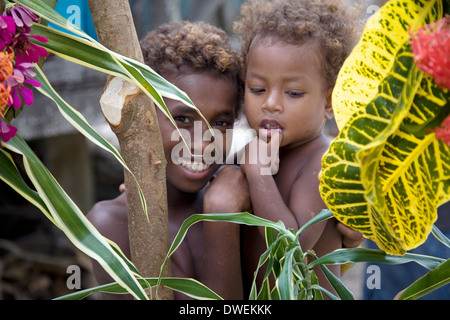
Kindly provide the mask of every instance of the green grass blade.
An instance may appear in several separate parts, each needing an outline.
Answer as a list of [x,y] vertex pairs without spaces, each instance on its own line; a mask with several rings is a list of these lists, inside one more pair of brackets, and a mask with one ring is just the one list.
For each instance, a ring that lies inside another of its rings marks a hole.
[[368,262],[388,264],[402,264],[410,262],[415,262],[430,270],[435,268],[445,261],[445,259],[418,254],[408,253],[403,256],[397,256],[386,254],[384,251],[361,248],[355,248],[353,249],[342,249],[336,250],[311,262],[308,267],[312,267],[323,264],[342,264],[350,262]]
[[[192,298],[200,300],[222,300],[222,298],[211,290],[198,281],[193,279],[177,278],[145,278],[138,281],[143,285],[149,284],[151,286],[156,286],[160,279],[160,284],[173,290],[183,293]],[[116,283],[112,283],[83,290],[59,297],[53,300],[79,300],[84,299],[95,292],[99,292],[115,294],[125,294],[129,293]]]
[[41,83],[41,87],[38,87],[37,90],[50,99],[57,105],[58,109],[65,119],[76,129],[88,139],[96,145],[113,155],[116,159],[131,175],[137,184],[141,202],[144,212],[147,212],[147,205],[142,191],[133,173],[126,164],[119,151],[92,128],[83,115],[68,104],[54,89],[40,68],[36,65],[35,70],[36,74],[35,79]]
[[340,299],[333,294],[324,288],[319,285],[313,285],[312,288],[313,289],[317,290],[321,292],[327,296],[330,300],[338,300]]
[[432,233],[436,238],[437,239],[442,243],[448,247],[450,247],[450,239],[447,238],[436,226],[437,225],[433,225]]
[[333,215],[331,211],[327,209],[322,211],[314,217],[298,230],[296,236],[297,238],[305,229],[314,224],[322,221],[327,220],[333,217]]
[[279,276],[276,281],[276,285],[280,294],[281,300],[296,300],[296,295],[294,292],[294,283],[292,267],[293,261],[294,263],[293,257],[296,250],[298,250],[297,248],[293,248],[287,252],[284,256],[282,264],[282,268]]
[[49,212],[44,202],[36,191],[32,190],[23,179],[17,168],[14,163],[10,156],[4,149],[0,148],[0,179],[6,183],[25,199],[34,205],[42,212],[43,212],[48,219],[55,224],[56,223]]
[[17,135],[8,142],[3,142],[2,146],[11,151],[23,156],[24,167],[28,176],[52,217],[58,226],[75,246],[95,260],[110,274],[113,279],[119,283],[138,299],[147,299],[147,295],[135,278],[133,273],[128,267],[121,257],[119,257],[100,233],[91,224],[80,210],[65,192],[34,153],[20,136]]
[[431,292],[449,283],[450,283],[450,258],[443,263],[416,281],[405,290],[402,294],[399,299],[402,300],[415,300],[422,297]]
[[353,294],[342,282],[337,276],[328,269],[325,265],[321,264],[320,267],[325,276],[336,292],[338,296],[341,300],[355,300],[355,298]]
[[261,226],[266,227],[273,228],[281,232],[286,232],[284,225],[281,221],[276,223],[268,220],[257,217],[245,212],[243,213],[215,214],[199,214],[193,215],[188,218],[184,221],[172,243],[167,255],[164,263],[161,268],[161,274],[164,269],[166,262],[179,246],[184,239],[189,228],[197,222],[204,221],[229,222],[243,224],[253,226]]

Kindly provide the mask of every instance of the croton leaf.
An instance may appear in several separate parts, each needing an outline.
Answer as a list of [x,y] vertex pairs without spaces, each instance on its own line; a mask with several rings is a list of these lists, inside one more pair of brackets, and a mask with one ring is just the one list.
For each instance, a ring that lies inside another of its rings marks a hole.
[[449,93],[439,88],[430,76],[426,75],[416,67],[411,49],[409,32],[423,25],[432,23],[441,18],[444,12],[442,1],[399,0],[388,2],[368,23],[361,40],[345,64],[341,72],[334,92],[333,101],[337,122],[341,131],[324,157],[322,170],[320,174],[320,189],[323,199],[336,218],[345,224],[359,231],[378,244],[380,248],[390,254],[401,255],[423,243],[428,236],[437,217],[437,207],[450,200],[450,149],[429,128],[445,118],[450,112]]

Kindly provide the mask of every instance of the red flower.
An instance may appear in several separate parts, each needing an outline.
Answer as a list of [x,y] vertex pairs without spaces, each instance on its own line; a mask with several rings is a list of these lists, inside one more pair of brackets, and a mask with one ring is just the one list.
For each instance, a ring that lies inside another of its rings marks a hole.
[[432,76],[437,84],[444,88],[450,89],[450,16],[446,15],[444,18],[433,24],[425,26],[419,29],[417,33],[411,35],[412,41],[412,48],[414,55],[415,61],[419,69]]
[[446,144],[450,146],[450,116],[448,116],[444,121],[441,126],[440,128],[435,129],[436,137],[438,139],[443,139],[443,140]]

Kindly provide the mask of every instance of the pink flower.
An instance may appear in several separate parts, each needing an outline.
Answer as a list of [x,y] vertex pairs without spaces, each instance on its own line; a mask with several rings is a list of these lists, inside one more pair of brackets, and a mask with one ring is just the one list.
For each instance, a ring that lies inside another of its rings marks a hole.
[[35,66],[33,64],[28,62],[21,57],[16,57],[16,63],[14,71],[13,76],[9,78],[8,83],[12,89],[12,93],[8,102],[9,105],[13,105],[13,107],[19,109],[21,106],[21,96],[24,103],[28,105],[32,104],[34,100],[33,92],[26,84],[36,87],[38,87],[42,84],[32,78],[36,75],[34,71],[30,70]]
[[31,35],[27,33],[20,33],[17,37],[16,42],[14,46],[17,50],[17,56],[21,56],[25,61],[33,63],[37,63],[41,57],[47,57],[48,53],[47,50],[37,45],[30,42],[29,38],[33,38],[39,41],[47,43],[48,39],[42,36],[36,35]]
[[18,129],[5,123],[4,121],[0,120],[0,137],[3,141],[7,142],[13,137],[14,137]]
[[33,13],[28,9],[19,5],[16,5],[6,9],[4,15],[9,16],[10,16],[14,19],[15,23],[16,26],[20,28],[25,27],[26,27],[30,28],[33,24],[35,22],[39,22],[39,18]]
[[0,45],[0,50],[2,50],[1,45],[9,46],[15,49],[17,56],[21,55],[26,61],[34,63],[38,62],[41,57],[46,57],[48,54],[47,50],[37,45],[30,42],[30,37],[41,42],[46,42],[49,40],[43,36],[35,35],[30,35],[31,27],[34,22],[39,22],[39,18],[26,8],[18,5],[15,5],[6,9],[1,18],[4,22],[0,21],[0,27],[4,26],[5,30],[0,35],[5,40]]
[[446,15],[446,16],[434,24],[425,26],[419,29],[417,33],[411,35],[412,41],[412,48],[415,61],[419,69],[432,76],[437,84],[444,88],[450,89],[450,16]]
[[444,143],[445,143],[450,146],[450,116],[448,116],[444,121],[441,126],[440,128],[435,129],[436,137],[438,139],[443,139]]
[[2,51],[9,45],[13,42],[14,35],[16,34],[16,26],[13,18],[12,17],[4,16],[0,16],[0,51]]

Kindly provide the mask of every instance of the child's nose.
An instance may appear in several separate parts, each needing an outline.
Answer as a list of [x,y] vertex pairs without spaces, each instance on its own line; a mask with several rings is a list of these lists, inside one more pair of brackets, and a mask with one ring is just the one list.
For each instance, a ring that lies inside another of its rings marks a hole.
[[199,157],[203,156],[205,150],[215,139],[208,126],[204,121],[197,121],[195,124],[195,128],[193,133],[193,137],[191,147],[191,151],[194,156],[199,156]]
[[271,91],[273,92],[270,92],[265,101],[263,107],[263,111],[269,112],[271,113],[282,112],[283,109],[282,104],[282,96],[279,92],[275,91]]

